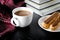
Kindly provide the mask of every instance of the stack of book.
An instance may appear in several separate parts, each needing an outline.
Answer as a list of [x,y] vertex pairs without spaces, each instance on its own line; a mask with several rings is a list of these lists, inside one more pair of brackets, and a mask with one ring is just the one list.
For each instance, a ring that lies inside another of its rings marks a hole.
[[25,0],[26,6],[30,8],[36,13],[41,16],[43,16],[51,13],[55,11],[60,10],[60,0]]

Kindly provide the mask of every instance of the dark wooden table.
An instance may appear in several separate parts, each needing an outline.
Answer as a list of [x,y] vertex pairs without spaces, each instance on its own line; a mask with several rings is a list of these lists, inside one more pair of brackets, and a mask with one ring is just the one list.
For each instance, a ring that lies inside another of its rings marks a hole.
[[60,32],[54,33],[53,33],[46,31],[41,28],[40,27],[38,24],[38,20],[41,16],[38,15],[34,13],[34,16],[31,24],[28,26],[24,28],[16,27],[16,29],[12,32],[10,32],[1,37],[0,40],[60,40],[60,37],[59,39],[60,35]]

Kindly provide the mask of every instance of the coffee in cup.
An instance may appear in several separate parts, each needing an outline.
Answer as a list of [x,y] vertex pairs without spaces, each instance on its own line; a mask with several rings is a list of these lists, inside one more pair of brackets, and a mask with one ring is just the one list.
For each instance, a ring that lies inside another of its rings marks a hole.
[[29,11],[23,10],[19,10],[21,11],[17,11],[15,14],[19,16],[27,16],[31,14]]

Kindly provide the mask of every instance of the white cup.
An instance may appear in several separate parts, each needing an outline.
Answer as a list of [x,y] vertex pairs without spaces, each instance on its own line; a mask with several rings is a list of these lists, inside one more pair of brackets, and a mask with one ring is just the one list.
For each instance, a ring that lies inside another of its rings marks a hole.
[[[12,14],[12,16],[13,16],[11,20],[11,24],[17,27],[17,26],[21,27],[25,27],[29,25],[31,22],[33,18],[33,12],[30,8],[26,7],[20,7],[13,9]],[[15,14],[18,10],[19,12],[21,10],[25,10],[31,13],[30,15],[26,16],[19,16]]]

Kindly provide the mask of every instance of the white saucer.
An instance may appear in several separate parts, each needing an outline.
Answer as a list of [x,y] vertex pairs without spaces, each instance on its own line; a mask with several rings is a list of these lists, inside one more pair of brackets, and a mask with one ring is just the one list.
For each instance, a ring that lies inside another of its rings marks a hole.
[[60,27],[59,27],[55,30],[53,31],[49,29],[45,29],[41,24],[43,24],[41,23],[45,21],[44,20],[48,17],[52,15],[46,15],[48,16],[41,17],[38,21],[39,26],[43,29],[50,32],[60,32]]

